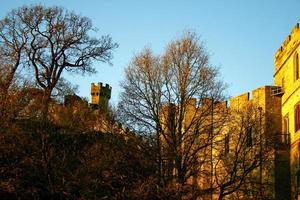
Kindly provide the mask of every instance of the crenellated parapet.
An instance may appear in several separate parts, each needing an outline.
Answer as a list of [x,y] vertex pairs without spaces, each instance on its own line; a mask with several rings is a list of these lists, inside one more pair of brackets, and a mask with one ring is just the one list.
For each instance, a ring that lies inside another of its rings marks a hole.
[[91,104],[93,105],[97,105],[106,110],[107,106],[108,106],[108,102],[111,97],[111,93],[112,87],[107,84],[104,85],[102,82],[100,82],[96,84],[95,83],[91,83]]
[[275,86],[263,86],[248,92],[244,93],[240,95],[230,98],[230,104],[229,108],[238,110],[242,109],[250,104],[255,105],[258,107],[260,107],[264,110],[268,109],[269,105],[270,107],[273,101],[278,101],[278,98],[275,99],[274,95],[272,95],[272,90],[273,90]]
[[277,51],[275,54],[275,72],[274,76],[275,76],[287,60],[293,53],[300,43],[300,22],[298,22],[294,27],[289,35],[287,36],[285,40],[281,46]]

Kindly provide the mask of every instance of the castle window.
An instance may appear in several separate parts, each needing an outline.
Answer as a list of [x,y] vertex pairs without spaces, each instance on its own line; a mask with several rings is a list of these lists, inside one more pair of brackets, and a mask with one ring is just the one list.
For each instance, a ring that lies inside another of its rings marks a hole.
[[295,121],[295,132],[297,132],[300,128],[300,104],[297,104],[295,107],[295,115],[294,113]]
[[295,81],[299,79],[299,56],[297,52],[294,57],[294,71],[295,75],[294,78]]
[[289,132],[289,119],[287,115],[284,119],[284,134],[288,134]]
[[281,139],[282,143],[287,144],[289,141],[289,119],[288,115],[285,117],[284,118],[283,129],[283,133]]
[[297,169],[296,173],[297,183],[297,188],[299,192],[300,187],[299,189],[300,185],[300,153],[299,155],[300,150],[300,146],[298,143],[298,152],[297,156],[298,154],[297,159],[297,168],[295,169]]
[[100,93],[96,93],[96,96],[100,95],[98,94]]
[[229,142],[230,138],[229,140],[229,135],[226,135],[224,139],[224,152],[226,156],[229,152]]
[[96,95],[94,94],[96,93],[91,93],[92,96]]
[[250,127],[247,127],[246,132],[246,145],[247,147],[251,147],[253,143],[253,137],[252,126],[248,126]]

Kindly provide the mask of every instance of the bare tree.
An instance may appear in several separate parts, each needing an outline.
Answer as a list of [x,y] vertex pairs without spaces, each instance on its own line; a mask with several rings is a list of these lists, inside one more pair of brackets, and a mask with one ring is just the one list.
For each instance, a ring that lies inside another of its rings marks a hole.
[[215,125],[214,129],[218,130],[217,126],[221,124],[221,116],[211,123],[211,119],[212,113],[222,109],[213,109],[213,106],[223,101],[225,85],[219,78],[219,73],[217,68],[212,66],[209,62],[209,56],[196,34],[187,32],[180,38],[170,43],[162,56],[153,56],[150,50],[146,50],[134,58],[132,62],[126,70],[126,78],[122,85],[123,89],[119,106],[120,112],[123,116],[123,121],[131,127],[148,134],[154,134],[159,151],[158,156],[158,164],[161,176],[174,177],[177,183],[186,184],[190,178],[196,176],[199,172],[200,168],[199,159],[194,159],[201,155],[205,156],[213,138],[212,134],[216,135],[217,131],[213,134],[210,127],[212,123]]
[[[176,171],[176,176],[179,183],[184,184],[192,176],[196,176],[200,171],[200,167],[194,166],[201,166],[198,159],[194,159],[198,156],[207,156],[206,152],[214,137],[218,132],[218,126],[223,119],[214,117],[214,121],[212,116],[217,116],[215,112],[221,112],[223,109],[213,109],[216,104],[224,100],[224,92],[225,86],[223,82],[218,79],[219,74],[218,69],[209,63],[209,57],[203,43],[199,43],[199,39],[196,34],[188,32],[184,34],[182,38],[174,41],[169,44],[163,57],[164,81],[165,85],[164,96],[164,101],[168,104],[175,105],[171,122],[163,125],[167,128],[167,132],[163,132],[164,140],[167,143],[173,157]],[[211,131],[212,127],[216,131]]]
[[4,83],[6,90],[10,85],[18,68],[20,65],[28,67],[33,73],[37,84],[42,89],[43,93],[40,104],[41,108],[41,117],[42,121],[39,132],[41,137],[41,152],[43,160],[44,170],[45,176],[47,177],[49,190],[51,194],[55,193],[55,189],[53,183],[53,177],[51,162],[52,152],[47,129],[47,120],[50,100],[54,89],[59,89],[58,87],[64,71],[73,72],[94,73],[96,69],[92,66],[93,61],[108,62],[112,59],[112,52],[118,45],[112,42],[111,36],[104,36],[98,37],[94,36],[95,30],[90,19],[65,10],[59,7],[45,7],[38,4],[33,6],[26,6],[13,10],[1,21],[0,26],[1,69],[5,69],[6,75],[2,82]]
[[129,128],[140,134],[147,134],[148,136],[154,134],[157,149],[155,158],[158,166],[158,176],[161,182],[162,175],[162,171],[161,167],[162,163],[161,157],[160,136],[162,129],[160,121],[161,114],[163,81],[160,61],[160,57],[154,56],[150,49],[145,49],[139,54],[135,56],[125,72],[126,74],[126,79],[122,84],[124,91],[121,95],[118,107],[120,115],[118,116],[119,120],[123,122]]
[[91,32],[95,30],[90,19],[68,11],[58,7],[46,7],[38,5],[34,6],[25,6],[10,12],[2,22],[2,26],[0,30],[0,36],[2,40],[2,53],[7,57],[4,57],[4,64],[10,63],[4,66],[10,67],[8,80],[12,79],[13,75],[19,64],[26,64],[20,62],[22,57],[27,65],[33,69],[35,78],[37,83],[44,90],[44,104],[47,105],[53,91],[60,79],[64,70],[74,72],[96,72],[92,65],[92,61],[109,62],[112,57],[112,52],[118,45],[112,42],[111,36],[104,36],[97,38],[92,36]]
[[16,15],[16,10],[11,11],[5,18],[0,21],[0,61],[1,77],[0,81],[1,87],[1,91],[7,93],[9,88],[13,82],[15,75],[19,65],[24,65],[23,58],[25,52],[25,48],[27,41],[27,36],[28,30]]
[[[215,141],[216,145],[214,157],[214,176],[218,197],[219,200],[223,199],[227,197],[241,199],[245,198],[250,199],[269,199],[267,193],[270,189],[267,187],[272,184],[271,179],[266,177],[270,172],[264,172],[264,180],[262,180],[262,170],[271,170],[272,155],[273,149],[271,145],[271,139],[269,136],[268,146],[266,145],[267,137],[264,127],[266,127],[266,119],[265,114],[260,107],[255,106],[251,104],[247,104],[241,110],[234,109],[230,109],[230,116],[227,123],[227,129],[219,139]],[[264,194],[260,193],[264,189]],[[269,166],[265,164],[269,162]]]

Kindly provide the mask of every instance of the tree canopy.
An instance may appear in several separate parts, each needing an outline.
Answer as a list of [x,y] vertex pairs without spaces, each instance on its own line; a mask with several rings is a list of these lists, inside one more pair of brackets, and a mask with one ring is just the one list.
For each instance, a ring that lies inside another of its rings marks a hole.
[[59,7],[47,7],[38,5],[26,6],[13,10],[4,17],[0,22],[0,40],[1,68],[8,74],[3,82],[8,88],[19,66],[29,67],[33,73],[37,84],[51,95],[52,90],[55,88],[62,75],[63,71],[76,72],[87,72],[92,73],[96,71],[93,65],[93,61],[108,62],[112,59],[112,51],[119,46],[114,43],[109,35],[98,36],[96,29],[89,18],[81,16],[73,12],[71,12]]

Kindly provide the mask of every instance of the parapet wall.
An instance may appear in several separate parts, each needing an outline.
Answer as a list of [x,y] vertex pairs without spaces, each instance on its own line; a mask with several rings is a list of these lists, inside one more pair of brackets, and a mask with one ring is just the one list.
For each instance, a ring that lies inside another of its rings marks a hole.
[[111,93],[112,87],[107,84],[106,83],[104,87],[104,84],[101,82],[100,82],[96,84],[95,83],[91,83],[91,104],[97,104],[97,105],[101,104],[105,104],[105,107],[108,102],[108,101],[111,97]]
[[105,90],[111,91],[112,87],[108,84],[105,84],[105,87],[104,84],[101,82],[96,83],[98,84],[92,83],[91,84],[91,89],[98,90],[103,89],[107,89]]
[[[227,109],[225,108],[237,109],[241,109],[245,106],[250,104],[250,103],[255,105],[264,109],[267,109],[272,106],[272,105],[276,100],[276,102],[280,102],[280,97],[276,97],[272,95],[272,89],[277,86],[263,86],[248,92],[244,93],[240,95],[233,97],[229,99],[229,103],[228,105],[227,101],[218,102],[214,102],[214,107],[216,108],[220,108]],[[209,98],[202,98],[198,104],[196,98],[192,98],[188,100],[187,101],[187,112],[195,110],[198,106],[202,107],[211,106],[212,100]],[[170,107],[170,105],[164,105],[162,109],[166,109]],[[176,104],[172,104],[173,108]]]
[[238,96],[237,96],[230,98],[230,108],[235,109],[239,109],[244,108],[242,107],[250,104],[250,103],[258,107],[262,107],[264,110],[269,109],[271,108],[274,103],[279,101],[281,100],[272,95],[272,89],[276,86],[263,86],[248,92],[244,93]]
[[275,56],[275,76],[278,71],[279,71],[281,67],[299,45],[300,43],[300,22],[298,22],[293,28],[290,34],[288,35],[283,43],[280,48],[276,51]]
[[[275,96],[272,94],[272,90],[277,87],[275,86],[263,86],[250,91],[252,92],[247,92],[229,99],[229,104],[228,108],[231,109],[239,110],[243,110],[245,107],[250,105],[256,107],[261,107],[264,112],[266,112],[270,113],[275,116],[281,117],[281,97],[279,96]],[[277,124],[281,124],[281,120],[280,122]]]
[[230,101],[230,108],[237,109],[239,109],[241,105],[243,105],[248,104],[246,103],[250,101],[250,94],[251,93],[247,92],[245,93],[244,93],[240,95],[230,98],[229,103]]

